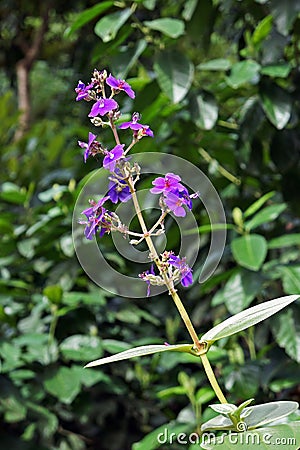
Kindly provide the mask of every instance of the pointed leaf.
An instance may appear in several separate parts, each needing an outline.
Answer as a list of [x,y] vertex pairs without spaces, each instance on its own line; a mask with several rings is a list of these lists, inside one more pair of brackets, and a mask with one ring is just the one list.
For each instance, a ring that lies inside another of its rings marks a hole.
[[192,83],[194,71],[194,66],[185,56],[177,51],[165,51],[160,53],[154,64],[154,69],[157,76],[157,81],[162,91],[175,103],[180,102],[186,95]]
[[237,262],[242,266],[248,269],[256,271],[259,270],[265,259],[267,252],[267,243],[266,239],[262,236],[257,234],[250,234],[252,235],[247,235],[234,239],[231,243],[231,249],[234,257]]
[[271,239],[268,243],[268,247],[269,249],[282,248],[290,246],[300,245],[300,233],[292,233],[286,235],[280,236],[276,238]]
[[80,391],[80,378],[76,369],[67,367],[60,367],[53,376],[45,380],[44,385],[46,391],[52,395],[56,397],[62,402],[67,404],[71,404],[74,399]]
[[245,310],[225,320],[210,330],[201,337],[201,341],[215,342],[214,341],[237,333],[266,319],[279,311],[300,297],[300,295],[290,295],[272,300],[255,306]]
[[230,404],[226,403],[228,404],[215,404],[209,405],[210,408],[214,410],[214,411],[223,415],[226,415],[234,413],[237,409],[237,408],[234,404]]
[[272,324],[271,325],[273,333],[279,346],[285,349],[286,353],[293,359],[299,363],[300,363],[300,314],[296,308],[295,312],[292,308],[288,310],[283,312],[272,320]]
[[176,351],[189,353],[193,354],[192,349],[194,345],[188,344],[181,344],[177,345],[149,345],[138,347],[133,348],[117,354],[90,362],[84,367],[93,367],[109,363],[128,359],[139,356],[143,356],[161,352],[172,351]]
[[245,408],[244,412],[245,411],[251,410],[251,414],[244,419],[249,429],[253,429],[267,424],[285,417],[294,412],[298,409],[299,405],[296,401],[278,401],[276,402],[270,402],[265,404],[257,405]]
[[211,94],[202,92],[202,93],[192,97],[190,104],[191,110],[192,119],[199,128],[206,130],[211,130],[214,126],[217,120],[218,116],[218,106],[214,98]]
[[116,36],[119,30],[122,26],[128,19],[132,13],[131,8],[127,8],[105,16],[99,20],[95,26],[94,30],[95,34],[101,38],[105,43],[113,40]]
[[80,13],[72,24],[70,28],[69,26],[65,32],[65,34],[68,38],[75,31],[83,26],[87,23],[92,20],[99,15],[104,12],[112,6],[114,2],[112,1],[106,1],[99,3],[85,10]]
[[230,277],[222,290],[217,292],[216,296],[220,302],[224,302],[228,310],[232,314],[236,314],[248,307],[253,300],[259,292],[261,292],[264,279],[258,274],[254,272],[250,272],[247,270],[241,269],[234,272]]
[[258,44],[268,36],[272,28],[272,25],[273,19],[272,15],[268,15],[260,22],[259,22],[254,31],[252,36],[252,40],[253,44]]
[[263,90],[261,94],[262,106],[264,110],[266,115],[270,121],[276,128],[280,130],[284,128],[287,124],[290,118],[292,109],[292,101],[289,93],[284,90],[276,85],[271,85],[273,86]]
[[202,63],[197,66],[197,69],[201,70],[214,71],[224,71],[229,70],[232,64],[228,59],[220,58],[216,58],[218,59],[213,59],[206,62]]
[[265,66],[261,68],[261,74],[266,75],[271,77],[286,78],[289,74],[290,73],[292,68],[290,64],[284,63],[286,64],[273,64]]
[[268,200],[275,195],[276,191],[272,191],[267,193],[261,197],[248,207],[244,214],[243,213],[244,218],[246,218],[250,216],[260,209],[267,200]]
[[159,31],[164,34],[170,37],[175,39],[184,34],[184,22],[181,20],[170,18],[160,18],[150,21],[145,21],[144,24],[145,25],[149,28],[153,30]]
[[265,207],[264,209],[260,211],[249,221],[245,223],[245,228],[249,231],[263,224],[268,222],[273,221],[286,209],[287,205],[283,203],[281,204],[276,204]]
[[[243,418],[248,430],[255,429],[259,427],[283,418],[298,410],[299,405],[296,401],[278,401],[244,408],[243,413]],[[202,425],[201,430],[203,431],[209,429],[234,429],[233,424],[230,418],[226,418],[222,415],[218,415]],[[229,413],[231,413],[230,408],[235,407],[235,411],[238,408],[233,405],[228,404],[220,405],[210,405],[216,411],[226,415],[227,408]]]
[[282,272],[282,277],[283,285],[285,293],[290,294],[292,294],[296,292],[300,292],[300,266],[298,265],[299,266],[289,267],[281,267],[280,270],[281,274]]
[[257,82],[259,78],[260,65],[256,62],[252,60],[241,61],[236,63],[232,66],[230,76],[226,77],[227,84],[234,89],[238,88],[242,85],[249,82]]

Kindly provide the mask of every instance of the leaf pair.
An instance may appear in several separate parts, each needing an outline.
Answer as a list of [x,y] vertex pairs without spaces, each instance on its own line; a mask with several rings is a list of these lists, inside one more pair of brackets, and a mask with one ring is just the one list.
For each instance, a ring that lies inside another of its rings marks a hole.
[[[227,319],[210,330],[201,337],[200,342],[206,342],[210,344],[219,339],[233,335],[268,318],[299,298],[299,295],[291,295],[272,300],[255,306],[245,310]],[[143,356],[161,352],[172,351],[176,351],[190,353],[197,356],[192,344],[180,344],[178,345],[149,345],[133,348],[117,354],[90,362],[84,367],[93,367],[109,363],[127,359],[139,356]]]

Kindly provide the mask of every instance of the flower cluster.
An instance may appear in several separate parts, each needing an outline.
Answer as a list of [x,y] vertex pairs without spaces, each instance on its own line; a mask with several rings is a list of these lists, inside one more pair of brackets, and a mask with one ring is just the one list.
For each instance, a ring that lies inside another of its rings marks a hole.
[[85,224],[85,230],[84,232],[87,239],[92,240],[94,235],[99,231],[100,238],[106,233],[110,231],[110,219],[111,213],[104,208],[103,205],[109,197],[107,196],[101,199],[97,202],[90,200],[89,202],[91,206],[83,211],[82,212],[86,217],[85,221],[82,220],[78,223]]
[[[109,200],[113,203],[126,202],[135,195],[135,185],[139,178],[141,168],[136,164],[131,164],[130,159],[127,155],[132,147],[146,136],[153,138],[154,134],[149,125],[141,123],[140,113],[134,112],[130,121],[123,122],[117,126],[116,121],[120,119],[121,115],[118,104],[114,97],[122,91],[133,100],[136,94],[127,82],[107,74],[106,70],[100,71],[95,69],[90,82],[86,84],[80,81],[75,89],[76,95],[76,101],[84,100],[93,103],[88,116],[94,126],[110,127],[114,136],[116,145],[110,149],[105,148],[98,140],[96,134],[89,132],[87,142],[78,141],[78,145],[84,150],[84,163],[91,156],[102,156],[102,167],[110,172],[107,194],[98,201],[90,200],[90,206],[81,213],[86,217],[79,222],[85,226],[84,234],[86,238],[90,240],[97,234],[101,237],[106,233],[113,231],[119,231],[126,237],[130,235],[140,238],[129,241],[133,245],[138,245],[141,241],[158,235],[164,232],[164,218],[170,212],[179,217],[184,217],[187,209],[192,209],[192,200],[197,194],[190,195],[186,187],[182,184],[180,176],[170,172],[163,177],[156,178],[152,183],[151,194],[160,194],[161,217],[149,231],[142,233],[137,233],[129,230],[126,226],[122,224],[117,214],[106,209],[103,205]],[[138,276],[147,283],[147,295],[150,296],[150,285],[166,285],[170,286],[179,281],[185,287],[193,283],[192,271],[185,259],[175,255],[172,251],[166,251],[160,256],[159,261],[150,255],[151,259],[155,261],[159,274],[155,274],[154,265]],[[117,132],[128,129],[132,131],[132,141],[127,146],[121,143]],[[136,207],[137,201],[135,196],[134,201]]]
[[165,251],[161,256],[161,275],[156,275],[154,270],[154,266],[152,264],[150,270],[145,271],[138,276],[147,284],[147,296],[151,295],[150,294],[150,285],[163,285],[165,284],[163,276],[163,271],[174,282],[180,281],[182,286],[187,287],[193,283],[192,269],[188,265],[186,262],[186,258],[181,258],[177,256],[171,251]]
[[182,217],[186,216],[186,211],[184,206],[191,210],[192,208],[192,203],[191,199],[195,197],[195,194],[190,195],[185,187],[180,183],[181,177],[172,173],[167,173],[164,178],[160,177],[156,178],[152,183],[154,186],[150,191],[151,193],[156,194],[162,194],[162,198],[163,202],[168,209],[173,212],[175,216]]

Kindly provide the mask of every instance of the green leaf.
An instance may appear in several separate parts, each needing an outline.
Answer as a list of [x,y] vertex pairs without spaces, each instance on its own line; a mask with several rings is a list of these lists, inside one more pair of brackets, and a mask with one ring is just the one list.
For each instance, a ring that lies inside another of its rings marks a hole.
[[4,192],[0,192],[0,199],[5,201],[9,203],[18,204],[23,204],[25,201],[27,197],[27,196],[26,192],[16,191],[8,191]]
[[72,369],[67,367],[60,367],[53,375],[44,381],[45,390],[58,399],[62,402],[67,404],[71,404],[80,391],[80,380],[79,376],[78,371]]
[[67,28],[65,32],[65,36],[69,37],[75,31],[80,28],[111,7],[114,3],[113,1],[103,1],[83,11],[79,14],[71,26]]
[[52,303],[58,304],[61,302],[63,294],[63,291],[60,285],[52,285],[44,288],[43,293],[49,300]]
[[210,93],[202,93],[192,97],[190,102],[190,106],[192,119],[197,126],[202,129],[207,130],[211,130],[214,126],[217,120],[218,116],[218,106],[214,98]]
[[[143,39],[140,39],[137,43],[133,48],[127,48],[126,52],[119,54],[118,52],[117,56],[113,57],[111,63],[112,72],[116,78],[126,79],[128,73],[138,60],[139,56],[143,53],[147,46],[147,42]],[[131,86],[133,87],[132,83],[130,82]],[[122,118],[123,120],[123,113]]]
[[292,27],[293,23],[299,14],[299,5],[298,1],[293,0],[285,1],[277,0],[273,0],[270,4],[270,9],[273,16],[277,28],[279,32],[285,36],[288,36],[290,28]]
[[176,351],[189,353],[193,354],[192,347],[193,349],[193,345],[189,344],[181,344],[177,345],[149,345],[138,347],[133,348],[111,356],[99,359],[95,361],[89,363],[84,367],[93,367],[109,363],[127,359],[139,356],[143,356],[152,354],[157,353],[169,351]]
[[145,21],[143,24],[147,26],[149,28],[153,30],[159,31],[164,34],[170,37],[175,39],[184,34],[184,22],[181,20],[170,18],[160,18],[150,21]]
[[220,295],[228,310],[231,314],[235,314],[241,311],[247,307],[261,290],[263,281],[256,273],[243,270],[233,273],[226,283],[221,294],[218,291],[218,300]]
[[96,336],[87,336],[78,334],[69,337],[64,340],[60,345],[60,349],[64,357],[70,360],[79,361],[87,361],[93,358],[101,356],[103,353],[101,345],[101,340]]
[[19,422],[25,419],[27,414],[27,409],[23,402],[22,401],[21,396],[20,398],[16,395],[11,394],[2,398],[1,399],[1,413],[4,409],[4,420],[9,423],[12,423]]
[[234,89],[238,88],[242,85],[249,82],[258,82],[260,66],[256,61],[252,60],[241,61],[236,63],[232,66],[230,75],[226,79],[228,85]]
[[244,218],[246,218],[252,215],[263,206],[264,203],[274,196],[276,192],[274,191],[272,191],[267,193],[261,197],[248,207],[244,213],[243,214]]
[[261,74],[266,75],[271,77],[286,78],[289,74],[292,68],[289,64],[270,64],[272,65],[263,66],[261,69]]
[[198,0],[186,0],[184,3],[183,11],[182,14],[183,18],[187,21],[191,20],[197,6]]
[[127,8],[105,16],[99,20],[95,26],[94,30],[95,34],[101,38],[105,43],[113,40],[116,36],[119,30],[122,26],[128,19],[131,16],[132,12],[130,8]]
[[272,85],[261,92],[260,97],[261,95],[262,106],[264,110],[266,115],[270,121],[276,128],[280,130],[284,128],[288,122],[290,118],[292,109],[292,101],[289,93],[284,90],[276,85]]
[[283,287],[286,294],[293,294],[296,292],[300,292],[300,266],[296,266],[292,267],[280,267],[279,269],[282,274]]
[[237,333],[264,320],[273,315],[299,298],[299,295],[290,295],[265,302],[245,310],[225,320],[210,330],[201,337],[201,341],[215,342],[214,341]]
[[266,38],[269,34],[272,28],[272,25],[273,19],[272,15],[268,15],[257,25],[253,33],[252,38],[252,42],[254,45],[258,44]]
[[286,209],[287,205],[284,203],[280,204],[276,204],[272,205],[266,207],[255,215],[251,220],[245,223],[245,228],[249,231],[263,224],[268,222],[273,221]]
[[[255,429],[262,426],[287,416],[296,411],[299,406],[297,402],[291,401],[279,401],[275,402],[271,402],[259,405],[245,407],[241,415],[246,425],[248,430]],[[220,414],[219,416],[215,417],[202,425],[201,430],[203,431],[209,429],[229,429],[233,430],[234,428],[232,421]],[[236,409],[235,405],[225,404],[220,405],[210,405],[214,410],[223,414],[233,413]]]
[[231,243],[231,249],[236,262],[247,269],[256,271],[259,270],[265,259],[267,252],[267,243],[266,239],[262,236],[257,234],[250,234],[252,235],[247,235],[234,239]]
[[283,312],[279,315],[275,317],[271,324],[272,330],[277,342],[280,347],[284,348],[286,352],[291,358],[300,363],[300,325],[299,318],[300,314],[296,311],[290,309]]
[[226,71],[230,69],[232,65],[231,61],[227,59],[223,58],[216,58],[203,63],[200,63],[197,67],[197,69],[201,70],[214,71]]
[[20,254],[27,259],[31,259],[35,254],[35,248],[39,242],[38,239],[34,238],[27,238],[29,239],[24,239],[17,243],[17,247]]
[[269,249],[282,248],[290,246],[300,245],[300,233],[293,233],[291,234],[285,235],[275,238],[271,239],[268,243],[268,247]]
[[193,65],[189,59],[177,51],[164,51],[159,54],[154,64],[154,69],[157,76],[157,81],[162,91],[175,103],[180,102],[186,95],[189,90],[193,79],[194,69]]

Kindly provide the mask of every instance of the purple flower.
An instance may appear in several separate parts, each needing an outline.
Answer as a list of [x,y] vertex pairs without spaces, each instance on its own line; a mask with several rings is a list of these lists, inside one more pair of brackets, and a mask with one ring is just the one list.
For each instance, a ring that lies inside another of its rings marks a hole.
[[127,202],[130,199],[131,195],[129,187],[124,181],[118,181],[118,183],[114,182],[115,181],[110,181],[108,195],[110,199],[113,203],[117,203],[119,201],[123,202]]
[[[153,263],[150,268],[150,270],[148,270],[140,274],[139,275],[139,276],[142,280],[146,282],[147,286],[147,298],[150,294],[150,292],[151,280],[150,282],[151,275],[154,276],[155,276],[154,268]],[[150,278],[149,276],[150,274]]]
[[94,117],[98,115],[102,116],[113,110],[117,109],[119,107],[118,106],[117,102],[113,99],[108,99],[100,98],[93,106],[90,113],[87,117]]
[[135,112],[132,116],[132,120],[127,122],[125,122],[118,127],[121,129],[127,129],[129,128],[133,130],[136,134],[138,138],[140,138],[146,135],[152,137],[154,136],[153,132],[148,125],[145,125],[138,123],[140,119],[140,115],[139,114]]
[[111,151],[107,152],[107,153],[103,161],[103,167],[107,169],[112,172],[114,171],[116,164],[116,163],[119,159],[123,157],[124,154],[123,151],[124,144],[117,144]]
[[175,193],[169,192],[165,198],[165,203],[168,208],[173,212],[175,216],[180,217],[185,217],[186,213],[186,212],[183,206],[185,203],[185,201],[177,195]]
[[155,179],[152,183],[155,187],[151,189],[150,190],[151,193],[156,194],[174,192],[172,191],[178,190],[179,192],[184,190],[186,188],[180,183],[181,179],[179,176],[172,173],[167,173],[163,179],[163,177],[159,177]]
[[109,228],[107,223],[104,218],[105,215],[108,211],[102,206],[109,197],[107,196],[98,201],[97,203],[91,199],[90,204],[93,205],[80,213],[85,215],[87,219],[86,221],[79,221],[79,223],[86,225],[84,232],[87,239],[91,240],[98,230],[100,229],[100,237],[102,237]]
[[89,131],[88,139],[88,143],[82,142],[83,141],[78,141],[78,144],[80,147],[85,149],[84,156],[84,161],[85,163],[87,159],[95,142],[97,136],[90,132]]
[[90,100],[89,93],[88,91],[93,88],[93,83],[90,84],[86,86],[82,81],[79,81],[77,87],[76,86],[75,91],[77,94],[76,101],[81,101],[79,100],[85,99]]
[[186,287],[192,284],[193,282],[192,270],[188,265],[186,262],[186,258],[180,258],[179,256],[171,255],[169,259],[168,258],[168,263],[178,269],[179,269],[181,276],[181,282],[182,286]]
[[107,77],[106,82],[113,90],[118,91],[124,91],[127,95],[133,99],[134,97],[135,99],[135,94],[130,85],[124,80],[114,78],[111,74],[110,74],[108,78]]

